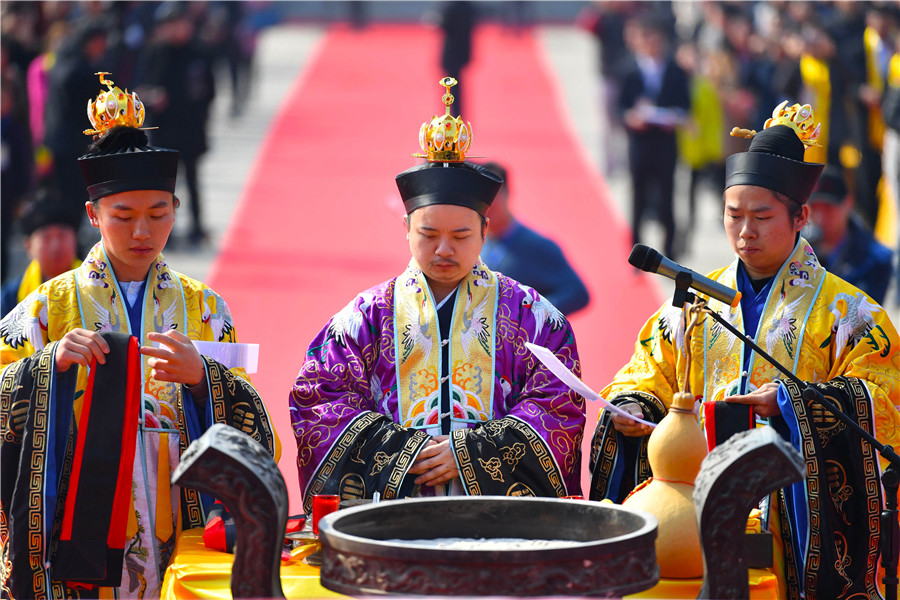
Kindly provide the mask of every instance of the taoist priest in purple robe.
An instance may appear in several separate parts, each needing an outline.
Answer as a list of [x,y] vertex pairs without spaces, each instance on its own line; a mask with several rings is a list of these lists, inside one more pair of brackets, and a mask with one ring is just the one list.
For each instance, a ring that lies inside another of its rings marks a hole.
[[450,115],[452,78],[445,78],[447,113],[423,124],[419,142],[428,161],[395,177],[406,212],[405,220],[412,259],[400,275],[359,294],[334,316],[313,340],[289,398],[293,429],[297,440],[299,477],[307,512],[314,494],[339,494],[344,498],[369,498],[377,491],[383,499],[424,495],[516,495],[560,497],[580,494],[581,444],[585,419],[584,400],[564,385],[529,352],[527,341],[548,348],[579,377],[580,365],[573,331],[562,313],[532,289],[487,268],[479,258],[488,224],[486,213],[503,181],[495,173],[463,160],[471,142],[471,125]]

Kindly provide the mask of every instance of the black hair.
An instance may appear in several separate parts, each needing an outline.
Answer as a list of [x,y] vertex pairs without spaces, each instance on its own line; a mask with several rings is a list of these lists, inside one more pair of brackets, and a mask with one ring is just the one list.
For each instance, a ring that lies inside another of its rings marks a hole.
[[149,138],[143,130],[128,126],[116,126],[93,140],[87,149],[85,156],[100,156],[145,149],[149,151]]
[[784,157],[800,163],[804,163],[805,146],[793,129],[785,125],[773,125],[753,136],[748,151]]
[[787,207],[789,215],[794,222],[801,217],[803,204],[782,193],[771,190],[776,199]]
[[663,11],[651,10],[637,17],[637,23],[643,30],[655,33],[662,37],[664,41],[669,42],[674,31],[674,17],[666,14]]

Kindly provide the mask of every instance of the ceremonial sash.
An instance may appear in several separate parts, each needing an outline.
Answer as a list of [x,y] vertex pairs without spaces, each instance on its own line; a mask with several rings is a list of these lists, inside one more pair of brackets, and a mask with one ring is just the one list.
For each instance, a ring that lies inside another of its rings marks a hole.
[[[132,331],[125,301],[101,241],[93,247],[76,274],[78,302],[83,327],[90,330],[128,332],[144,341],[148,332],[163,332],[174,329],[187,335],[187,308],[179,278],[170,271],[162,256],[158,256],[149,269],[141,305],[141,331]],[[150,461],[151,469],[147,475],[157,481],[156,498],[150,507],[155,507],[155,533],[163,543],[173,534],[170,477],[170,446],[179,436],[179,411],[177,407],[181,400],[181,385],[153,379],[147,365],[148,357],[142,357],[140,378],[142,385],[139,421],[143,431],[159,433],[155,460]]]
[[755,428],[755,419],[752,405],[711,401],[702,403],[702,412],[701,416],[707,441],[707,446],[709,451],[728,440],[734,434]]
[[402,426],[423,429],[438,425],[441,419],[441,368],[443,351],[449,352],[450,377],[451,401],[451,428],[456,428],[492,419],[492,411],[498,284],[496,275],[480,262],[476,264],[459,285],[456,297],[449,342],[445,349],[441,339],[435,302],[422,271],[411,261],[405,272],[395,280],[394,296],[395,306],[394,334],[399,404],[398,421]]
[[92,362],[88,385],[85,391],[58,545],[51,563],[51,574],[54,579],[67,581],[69,585],[80,583],[102,586],[120,586],[127,526],[131,505],[132,469],[134,461],[139,404],[140,364],[139,343],[135,337],[117,333],[104,333],[104,337],[111,346],[104,365]]
[[[826,274],[807,241],[801,237],[789,259],[784,263],[773,281],[757,331],[748,333],[760,347],[776,360],[793,372],[797,371],[800,348],[812,307],[819,293]],[[742,393],[742,367],[746,353],[750,352],[746,392],[754,390],[778,377],[779,373],[774,366],[735,338],[732,334],[711,319],[706,319],[703,335],[703,368],[700,373],[706,373],[703,396],[706,401],[721,401],[725,396]],[[732,308],[717,300],[710,300],[710,307],[739,330],[743,330],[743,321],[740,306]],[[736,279],[737,261],[721,273],[717,279],[719,283],[737,289]]]

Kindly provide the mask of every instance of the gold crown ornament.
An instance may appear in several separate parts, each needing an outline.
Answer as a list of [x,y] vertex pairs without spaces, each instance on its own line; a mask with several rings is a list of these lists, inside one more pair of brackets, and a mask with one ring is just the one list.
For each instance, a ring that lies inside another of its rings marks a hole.
[[[794,104],[789,107],[786,99],[774,109],[771,117],[765,123],[763,129],[778,125],[784,125],[793,129],[805,147],[817,146],[817,140],[821,130],[821,124],[815,122],[812,106],[808,104]],[[734,127],[729,135],[736,137],[751,138],[758,132],[750,130]]]
[[458,84],[457,80],[451,77],[444,77],[438,83],[446,89],[441,101],[445,104],[445,114],[441,116],[433,116],[430,122],[422,124],[419,134],[419,144],[424,154],[414,153],[413,157],[426,158],[428,162],[446,162],[455,163],[464,162],[472,140],[472,128],[471,123],[464,122],[461,117],[453,117],[450,113],[450,107],[455,99],[449,89]]
[[144,105],[135,92],[129,93],[127,89],[123,92],[120,88],[114,86],[114,81],[104,78],[109,72],[98,72],[100,83],[108,87],[107,91],[101,91],[94,100],[89,99],[87,106],[87,115],[94,128],[84,130],[84,135],[100,135],[117,126],[126,126],[138,128],[143,124],[145,113]]

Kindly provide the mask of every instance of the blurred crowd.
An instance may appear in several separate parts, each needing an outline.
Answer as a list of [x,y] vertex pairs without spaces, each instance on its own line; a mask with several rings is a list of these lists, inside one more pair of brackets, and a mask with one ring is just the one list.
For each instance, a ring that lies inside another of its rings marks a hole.
[[265,23],[259,16],[267,3],[224,1],[194,2],[55,1],[5,1],[0,5],[2,100],[2,243],[0,272],[4,281],[17,275],[9,270],[11,232],[31,234],[26,224],[36,202],[41,202],[41,212],[52,213],[54,222],[70,225],[80,232],[79,256],[93,240],[91,228],[83,226],[85,188],[75,159],[83,153],[91,138],[81,133],[90,127],[85,111],[86,103],[103,89],[96,72],[109,71],[108,78],[123,90],[137,91],[147,109],[144,127],[159,127],[149,133],[153,144],[180,150],[180,180],[186,184],[184,201],[191,215],[186,243],[203,244],[208,234],[203,224],[202,199],[197,170],[208,145],[206,128],[217,80],[228,82],[229,89],[217,91],[229,95],[231,114],[237,118],[245,107],[251,83],[253,55],[258,32]]
[[[674,223],[676,214],[689,214],[693,223],[697,187],[708,186],[721,198],[726,156],[746,149],[746,140],[729,136],[732,127],[760,130],[780,102],[811,104],[822,127],[818,146],[807,152],[807,161],[831,164],[842,175],[853,210],[846,215],[862,232],[875,233],[895,251],[900,159],[900,1],[885,2],[723,2],[596,2],[584,7],[578,23],[597,36],[604,103],[606,174],[628,172],[632,179],[634,240],[639,242],[641,224],[648,214],[660,221],[666,230],[666,252],[677,256],[687,242],[688,223]],[[673,210],[672,204],[683,201],[673,193],[672,178],[676,163],[684,165],[691,174],[685,209]],[[823,227],[817,226],[815,209],[808,236],[821,239]],[[629,153],[614,152],[628,143]],[[890,279],[890,271],[881,273],[881,279]]]
[[[660,220],[666,235],[664,252],[676,259],[687,247],[699,191],[708,189],[721,198],[726,156],[746,149],[747,141],[728,136],[733,126],[758,130],[781,101],[812,105],[822,126],[819,142],[806,159],[827,163],[842,181],[845,198],[834,198],[815,211],[807,233],[826,265],[863,260],[849,251],[869,243],[846,243],[847,235],[880,239],[896,257],[900,142],[900,1],[873,2],[703,1],[585,2],[577,21],[600,42],[599,73],[603,95],[605,173],[631,177],[634,239],[640,241],[643,221]],[[101,90],[95,72],[104,70],[119,88],[137,91],[146,106],[152,143],[181,151],[180,196],[189,214],[186,237],[175,243],[202,244],[207,240],[198,170],[208,146],[206,130],[210,107],[216,93],[226,96],[232,117],[242,114],[251,87],[253,54],[259,30],[272,23],[272,7],[281,3],[222,1],[109,1],[5,1],[0,5],[2,100],[1,278],[17,277],[9,268],[11,231],[28,236],[41,220],[28,217],[38,211],[80,231],[79,257],[94,240],[92,229],[81,222],[86,195],[75,160],[88,144],[85,104]],[[447,36],[441,68],[462,71],[469,60],[468,36],[476,22],[490,16],[517,24],[541,6],[536,3],[443,2],[441,24]],[[359,27],[375,16],[377,5],[347,1],[337,12]],[[687,194],[675,194],[675,167],[690,173]],[[880,261],[866,277],[886,280],[892,277]],[[844,219],[846,227],[835,227],[828,219]],[[310,2],[322,11],[334,4]]]

